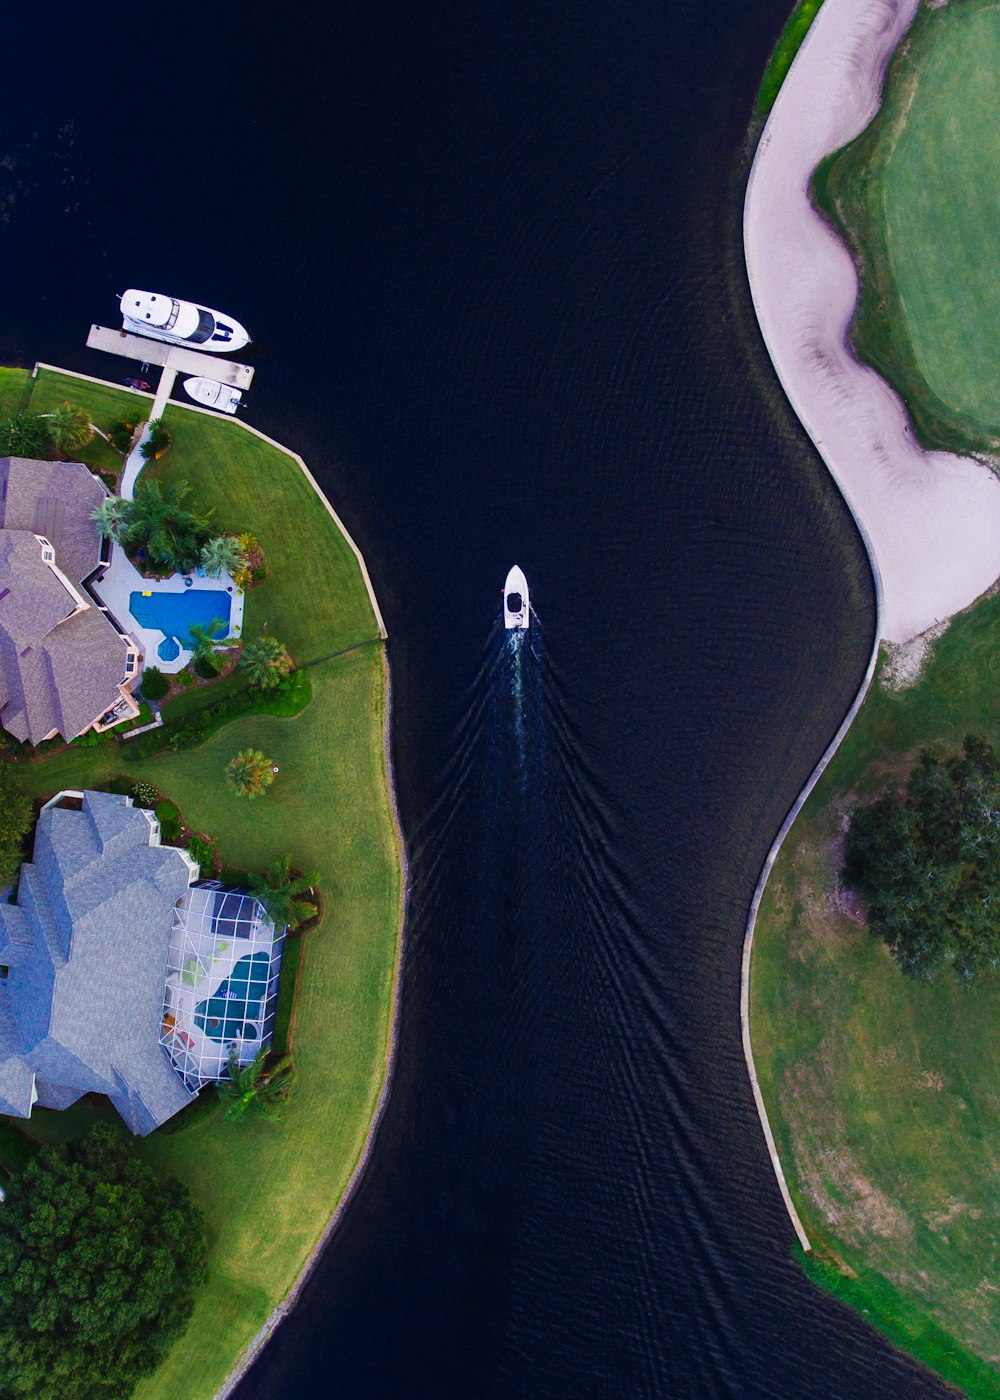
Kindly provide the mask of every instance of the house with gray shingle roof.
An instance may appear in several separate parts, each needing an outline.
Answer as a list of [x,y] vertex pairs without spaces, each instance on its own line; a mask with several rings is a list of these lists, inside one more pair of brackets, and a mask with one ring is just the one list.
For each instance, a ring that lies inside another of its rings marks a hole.
[[176,906],[200,874],[187,852],[159,844],[159,828],[154,815],[118,795],[91,792],[60,795],[43,809],[37,825],[32,861],[21,868],[16,904],[0,905],[0,1111],[25,1118],[34,1104],[63,1109],[87,1093],[106,1094],[134,1134],[147,1134],[194,1098],[159,1042],[168,948]]
[[244,1065],[271,1042],[284,930],[275,928],[254,896],[199,878],[199,867],[185,850],[161,845],[157,818],[125,796],[92,792],[62,792],[43,807],[36,829],[32,861],[20,868],[16,903],[0,904],[0,1112],[27,1118],[35,1105],[62,1110],[89,1092],[106,1095],[134,1134],[146,1135],[190,1102],[203,1084],[225,1076],[231,1052]]
[[60,733],[67,741],[93,727],[104,729],[139,712],[130,690],[139,673],[140,648],[88,591],[87,582],[101,566],[101,539],[92,514],[107,493],[102,483],[81,463],[49,462],[10,457],[0,459],[0,724],[18,739],[34,744]]

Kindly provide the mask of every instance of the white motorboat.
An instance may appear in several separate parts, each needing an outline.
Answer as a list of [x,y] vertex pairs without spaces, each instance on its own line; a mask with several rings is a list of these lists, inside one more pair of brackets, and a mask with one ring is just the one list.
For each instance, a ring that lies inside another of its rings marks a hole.
[[200,404],[227,414],[235,414],[242,397],[242,391],[206,377],[193,377],[183,380],[183,388],[190,397]]
[[527,629],[530,624],[530,604],[528,587],[524,572],[516,565],[510,569],[505,583],[503,597],[504,625],[506,629],[520,630]]
[[217,352],[238,351],[249,343],[250,335],[242,325],[229,316],[194,303],[151,292],[130,289],[119,299],[125,329],[135,334],[204,351]]

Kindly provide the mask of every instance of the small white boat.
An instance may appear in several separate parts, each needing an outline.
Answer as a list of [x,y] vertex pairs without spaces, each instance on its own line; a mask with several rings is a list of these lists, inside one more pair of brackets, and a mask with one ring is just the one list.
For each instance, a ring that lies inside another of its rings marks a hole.
[[229,316],[194,303],[151,292],[129,289],[120,299],[120,308],[126,331],[166,342],[210,352],[230,352],[240,350],[250,342],[250,335],[242,325]]
[[530,626],[530,604],[528,586],[525,576],[520,567],[515,565],[510,569],[505,583],[503,597],[504,625],[506,629],[523,630]]
[[235,414],[242,397],[242,391],[206,377],[193,377],[183,380],[183,388],[190,397],[200,404],[227,414]]

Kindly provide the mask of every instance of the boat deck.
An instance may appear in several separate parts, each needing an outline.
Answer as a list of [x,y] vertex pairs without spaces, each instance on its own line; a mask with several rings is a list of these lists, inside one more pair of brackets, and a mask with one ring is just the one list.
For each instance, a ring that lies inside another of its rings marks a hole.
[[156,364],[183,374],[207,377],[241,390],[248,390],[254,375],[254,368],[213,354],[207,354],[115,329],[92,325],[86,343],[88,347],[148,364]]

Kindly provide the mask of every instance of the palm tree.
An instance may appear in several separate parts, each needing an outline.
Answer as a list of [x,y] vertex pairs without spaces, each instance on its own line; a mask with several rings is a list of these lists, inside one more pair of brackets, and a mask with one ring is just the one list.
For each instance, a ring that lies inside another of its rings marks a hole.
[[187,572],[198,566],[200,548],[208,534],[207,520],[190,511],[182,504],[191,489],[184,481],[163,483],[155,480],[140,480],[120,532],[120,540],[132,554],[143,547],[154,567]]
[[119,496],[109,496],[104,498],[91,514],[91,519],[97,523],[99,532],[102,538],[119,539],[121,530],[128,517],[130,503]]
[[222,662],[214,646],[221,634],[228,632],[228,625],[222,618],[216,617],[206,625],[195,623],[189,624],[188,641],[192,654],[193,663],[212,670],[216,673],[221,669]]
[[232,576],[236,574],[244,564],[245,560],[244,552],[239,543],[232,535],[221,535],[209,539],[201,549],[201,565],[210,576],[217,577],[224,572]]
[[49,435],[58,447],[65,452],[74,452],[86,445],[94,437],[94,430],[85,411],[67,402],[63,403],[47,416],[47,424]]
[[291,855],[286,855],[275,860],[263,875],[251,873],[248,880],[250,891],[261,904],[272,923],[294,930],[318,914],[317,906],[301,897],[315,890],[320,877],[314,872],[292,877],[291,872]]
[[219,1081],[218,1088],[220,1097],[228,1101],[225,1117],[231,1122],[242,1121],[251,1110],[269,1121],[276,1121],[281,1117],[277,1107],[288,1097],[294,1075],[294,1065],[290,1056],[281,1057],[271,1068],[265,1068],[268,1052],[263,1046],[249,1064],[240,1067],[236,1050],[230,1049],[228,1064],[228,1081]]
[[277,638],[264,634],[244,644],[240,664],[247,673],[251,684],[264,689],[274,688],[292,669],[292,661],[283,644]]
[[264,793],[274,780],[274,764],[260,751],[252,748],[248,748],[234,755],[227,765],[225,772],[227,783],[237,795],[255,799]]
[[171,432],[164,425],[162,419],[156,419],[148,423],[148,434],[140,449],[140,455],[144,461],[150,461],[163,454],[171,445],[173,440]]

